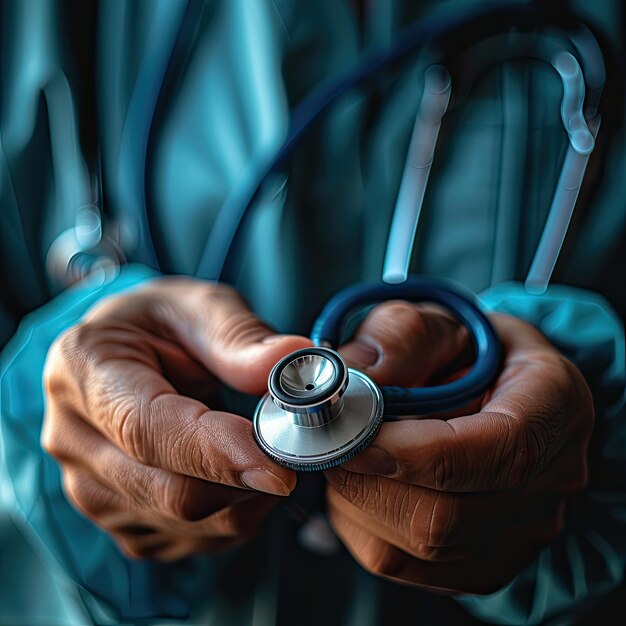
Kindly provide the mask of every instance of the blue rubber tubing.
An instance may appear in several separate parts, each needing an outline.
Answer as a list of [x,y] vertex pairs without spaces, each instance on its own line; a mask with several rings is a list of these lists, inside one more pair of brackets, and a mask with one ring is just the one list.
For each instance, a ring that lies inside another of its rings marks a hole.
[[394,299],[416,302],[431,302],[446,307],[467,329],[475,349],[476,359],[469,372],[463,377],[452,382],[436,386],[416,388],[381,387],[385,405],[385,418],[447,411],[464,405],[477,398],[490,388],[497,376],[501,365],[502,349],[498,335],[486,315],[481,311],[475,297],[464,292],[450,282],[429,277],[411,276],[406,282],[396,285],[381,283],[360,283],[344,289],[329,300],[314,324],[310,339],[317,345],[329,344],[335,349],[342,339],[345,323],[351,314],[363,307]]

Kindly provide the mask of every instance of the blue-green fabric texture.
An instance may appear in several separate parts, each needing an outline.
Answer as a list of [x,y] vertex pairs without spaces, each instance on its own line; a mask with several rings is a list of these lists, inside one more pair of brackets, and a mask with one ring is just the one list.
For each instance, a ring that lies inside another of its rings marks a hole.
[[[0,489],[0,541],[15,560],[0,566],[0,624],[233,623],[273,624],[282,598],[262,584],[280,588],[283,561],[261,563],[272,572],[249,591],[241,610],[225,605],[219,577],[236,575],[229,557],[199,557],[169,565],[126,559],[107,536],[70,506],[63,493],[57,464],[42,451],[39,441],[45,405],[41,379],[46,355],[53,340],[102,298],[136,288],[162,273],[194,274],[212,226],[223,204],[248,186],[287,136],[290,112],[309,92],[357,64],[367,49],[387,47],[404,27],[431,11],[456,11],[480,0],[364,3],[368,10],[359,18],[352,1],[241,0],[193,2],[182,0],[109,0],[96,5],[72,49],[60,4],[46,0],[3,2],[0,113],[0,260],[4,281],[0,312],[0,340],[8,342],[0,357],[1,464]],[[411,270],[453,279],[479,295],[486,309],[512,314],[532,322],[583,372],[594,394],[599,434],[590,488],[574,501],[566,531],[506,587],[491,596],[457,598],[461,605],[484,622],[534,625],[574,613],[622,583],[626,558],[626,452],[624,335],[622,321],[624,268],[614,267],[625,230],[624,170],[626,150],[623,132],[611,149],[599,190],[574,222],[556,280],[544,296],[530,296],[521,287],[543,226],[568,140],[559,115],[561,88],[557,74],[533,63],[503,63],[487,71],[469,98],[445,117],[417,238]],[[387,234],[429,55],[424,51],[393,72],[374,96],[365,89],[347,91],[295,154],[288,173],[272,181],[256,203],[238,245],[228,280],[240,289],[258,315],[280,331],[306,333],[328,296],[355,281],[380,278]],[[98,170],[107,211],[130,261],[112,281],[63,287],[46,273],[46,252],[60,232],[72,227],[76,208],[91,201]],[[378,624],[375,611],[364,616],[358,607],[379,605],[388,588],[358,573],[350,607],[334,623]],[[619,1],[598,8],[572,3],[619,42]],[[85,84],[74,58],[81,45],[93,58],[93,85]],[[97,166],[85,140],[85,110],[91,108],[100,160]],[[144,235],[149,222],[161,268],[150,267],[154,251]],[[283,530],[260,537],[274,546]],[[421,624],[418,603],[408,624]],[[25,581],[36,581],[30,595],[24,596]],[[94,103],[83,95],[93,87]]]

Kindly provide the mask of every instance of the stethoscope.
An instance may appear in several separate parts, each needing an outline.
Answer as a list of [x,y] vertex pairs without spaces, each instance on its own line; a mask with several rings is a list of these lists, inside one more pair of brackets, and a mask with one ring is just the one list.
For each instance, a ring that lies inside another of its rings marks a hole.
[[[302,349],[286,356],[273,367],[268,380],[268,392],[258,405],[253,418],[254,433],[259,446],[274,460],[293,469],[307,471],[326,469],[345,462],[367,446],[375,436],[383,419],[446,411],[464,405],[483,393],[490,387],[498,372],[501,355],[500,341],[492,325],[471,296],[440,280],[426,277],[409,277],[400,284],[358,284],[341,291],[328,302],[315,323],[311,336],[316,347]],[[419,388],[379,387],[364,373],[348,367],[336,349],[343,335],[344,323],[352,312],[389,299],[400,299],[413,302],[429,301],[446,306],[468,330],[477,356],[471,370],[460,379],[437,386]]]
[[[448,281],[407,275],[414,242],[442,118],[448,108],[453,84],[444,63],[433,62],[424,72],[424,85],[389,233],[381,283],[360,284],[341,291],[327,303],[310,333],[315,347],[290,354],[276,363],[268,378],[268,392],[258,405],[253,418],[254,433],[259,446],[276,461],[295,470],[314,471],[341,464],[366,447],[374,438],[383,420],[443,412],[458,408],[481,396],[494,382],[501,363],[500,339],[474,297]],[[468,42],[461,51],[470,61],[472,75],[481,68],[481,44],[508,31],[512,25],[535,33],[539,27],[548,31],[539,43],[520,32],[513,44],[508,36],[506,55],[489,63],[521,57],[538,59],[549,64],[559,73],[563,86],[561,119],[570,140],[542,236],[525,283],[528,293],[542,293],[547,287],[568,228],[601,120],[597,109],[605,78],[603,57],[595,38],[584,25],[535,3],[482,6],[453,17],[430,16],[405,32],[389,50],[367,57],[355,69],[305,99],[294,112],[289,133],[280,151],[269,156],[259,175],[238,186],[226,200],[213,225],[196,274],[201,278],[220,279],[226,271],[243,224],[266,181],[282,171],[294,150],[330,106],[349,89],[359,85],[426,44],[450,42],[457,55],[459,33],[474,33],[483,43]],[[475,350],[475,362],[467,374],[458,380],[433,387],[416,388],[378,387],[365,373],[349,368],[337,350],[349,317],[364,307],[391,299],[436,303],[448,309],[467,329]],[[103,240],[92,206],[84,213],[83,239],[102,246]],[[146,214],[137,215],[139,237],[151,241]],[[157,258],[148,258],[142,260],[158,268]],[[558,37],[548,30],[557,27]],[[153,244],[142,247],[154,251]]]
[[[366,283],[352,286],[338,293],[327,303],[314,325],[311,335],[315,347],[299,350],[281,359],[273,368],[268,378],[268,392],[258,404],[253,419],[254,433],[258,444],[273,460],[294,470],[313,471],[325,469],[344,463],[370,444],[383,421],[418,415],[441,413],[464,406],[487,391],[498,375],[502,351],[497,333],[473,297],[451,283],[408,273],[417,228],[442,118],[447,110],[451,92],[451,79],[445,67],[433,64],[425,71],[423,92],[414,127],[389,233],[381,283]],[[416,303],[426,301],[442,305],[466,327],[474,347],[475,361],[468,373],[461,378],[441,385],[419,388],[381,387],[361,371],[349,368],[337,350],[348,318],[357,310],[391,299],[398,299]],[[604,80],[604,66],[595,40],[584,32],[571,39],[588,70],[587,87],[580,64],[574,55],[563,50],[535,50],[534,57],[549,62],[558,73],[563,83],[561,117],[569,138],[569,144],[544,231],[525,283],[528,293],[544,293],[558,257],[575,205],[600,122],[597,106]]]

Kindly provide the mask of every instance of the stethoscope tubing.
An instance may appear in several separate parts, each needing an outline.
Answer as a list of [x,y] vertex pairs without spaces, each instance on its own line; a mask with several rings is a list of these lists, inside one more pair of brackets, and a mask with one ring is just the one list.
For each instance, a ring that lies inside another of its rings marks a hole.
[[297,106],[291,117],[288,133],[281,147],[267,159],[257,172],[235,187],[225,200],[206,241],[195,274],[199,278],[214,280],[224,280],[229,273],[229,264],[232,260],[232,253],[251,207],[260,193],[266,180],[276,173],[283,172],[294,151],[332,104],[349,89],[360,85],[383,69],[400,62],[427,42],[447,37],[451,38],[470,23],[477,25],[503,21],[536,27],[545,23],[562,23],[563,27],[573,27],[571,17],[541,4],[522,1],[504,4],[494,2],[466,9],[453,17],[442,13],[427,16],[407,28],[389,48],[367,54],[357,66],[329,83],[315,90]]
[[415,303],[430,302],[443,306],[453,314],[467,329],[475,350],[475,361],[469,372],[461,378],[441,385],[420,388],[382,387],[385,419],[391,420],[397,417],[444,412],[464,406],[481,395],[489,389],[499,373],[502,357],[501,342],[492,324],[479,307],[475,297],[447,281],[424,276],[411,276],[405,283],[395,285],[382,283],[360,283],[344,289],[328,301],[313,327],[311,338],[316,345],[328,346],[336,349],[341,341],[345,341],[343,334],[345,323],[351,314],[365,307],[385,301],[397,299]]

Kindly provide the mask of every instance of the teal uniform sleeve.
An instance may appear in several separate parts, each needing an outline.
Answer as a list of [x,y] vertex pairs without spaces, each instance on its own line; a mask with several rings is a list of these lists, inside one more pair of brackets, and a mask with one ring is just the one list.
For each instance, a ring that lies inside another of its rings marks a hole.
[[510,314],[529,321],[544,333],[561,352],[576,364],[585,376],[593,394],[596,410],[596,421],[590,451],[590,486],[572,501],[565,531],[558,539],[541,551],[536,560],[504,588],[489,596],[466,596],[457,600],[467,609],[481,619],[507,625],[540,624],[553,617],[581,609],[619,585],[623,578],[626,561],[626,436],[624,332],[622,322],[603,298],[588,291],[553,285],[544,296],[528,296],[520,283],[505,283],[492,288],[481,296],[486,309]]
[[207,559],[193,558],[173,564],[131,560],[124,557],[107,534],[77,512],[65,498],[61,484],[59,466],[41,448],[40,435],[44,410],[42,374],[48,349],[57,336],[80,319],[93,304],[103,298],[136,287],[156,275],[142,266],[129,266],[114,280],[105,285],[76,287],[64,292],[23,320],[16,334],[1,355],[0,418],[1,434],[4,446],[4,462],[0,477],[4,491],[10,494],[12,511],[30,531],[37,550],[48,560],[52,559],[82,590],[86,590],[83,600],[111,613],[118,619],[131,622],[152,617],[185,618],[191,610],[191,598],[202,589],[206,595],[210,589],[211,574]]

